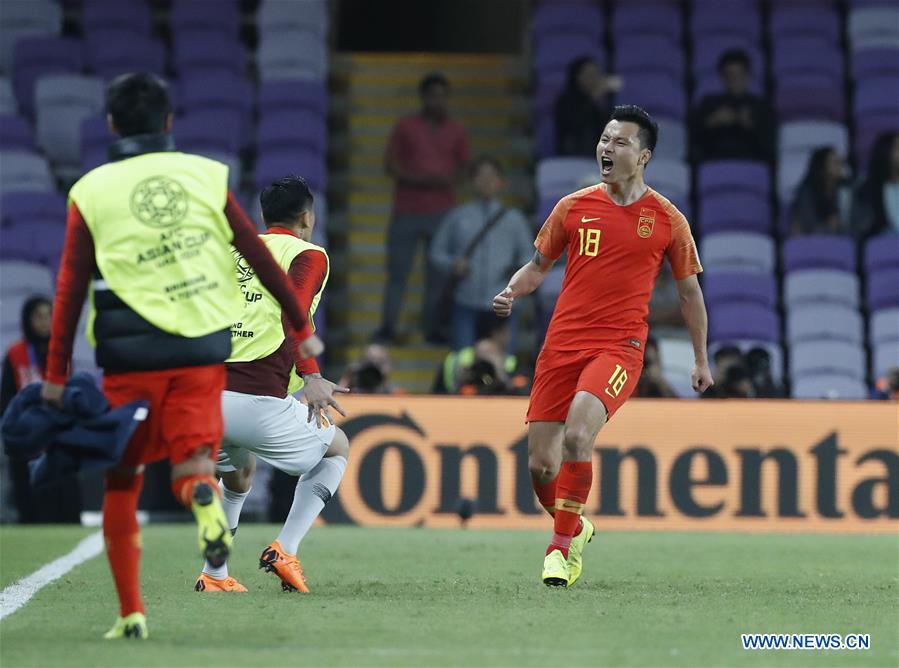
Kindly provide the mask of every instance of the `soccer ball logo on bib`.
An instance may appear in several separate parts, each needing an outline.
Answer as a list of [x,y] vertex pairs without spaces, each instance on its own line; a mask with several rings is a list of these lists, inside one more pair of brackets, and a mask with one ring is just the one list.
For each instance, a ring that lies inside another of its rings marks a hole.
[[130,195],[130,207],[133,214],[141,223],[156,228],[166,228],[178,224],[186,217],[188,209],[188,198],[185,190],[179,182],[164,176],[154,176],[139,182]]

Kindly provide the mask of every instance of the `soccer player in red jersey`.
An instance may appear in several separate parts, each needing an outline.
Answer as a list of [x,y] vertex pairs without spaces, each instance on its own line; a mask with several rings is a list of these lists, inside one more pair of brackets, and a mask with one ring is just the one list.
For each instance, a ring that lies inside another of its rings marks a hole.
[[563,285],[537,364],[527,417],[530,474],[538,500],[554,518],[554,532],[544,560],[543,581],[547,586],[571,586],[582,574],[582,550],[595,531],[592,525],[582,514],[593,480],[592,450],[598,432],[631,395],[639,378],[648,331],[646,319],[650,297],[663,261],[667,257],[677,281],[682,313],[691,334],[695,357],[691,386],[700,393],[712,385],[706,350],[707,316],[697,274],[702,270],[687,219],[664,197],[644,184],[644,173],[656,144],[659,128],[646,111],[636,106],[617,106],[596,147],[602,182],[561,198],[536,237],[534,258],[515,273],[506,289],[494,298],[494,311],[501,316],[510,315],[515,299],[535,291],[554,262],[567,250],[568,254]]

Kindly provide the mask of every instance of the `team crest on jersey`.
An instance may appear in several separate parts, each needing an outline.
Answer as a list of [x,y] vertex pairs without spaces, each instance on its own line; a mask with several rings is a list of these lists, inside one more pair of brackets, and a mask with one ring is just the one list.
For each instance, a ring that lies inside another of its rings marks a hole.
[[642,238],[647,238],[652,235],[655,219],[656,210],[645,208],[641,208],[637,226],[637,235]]

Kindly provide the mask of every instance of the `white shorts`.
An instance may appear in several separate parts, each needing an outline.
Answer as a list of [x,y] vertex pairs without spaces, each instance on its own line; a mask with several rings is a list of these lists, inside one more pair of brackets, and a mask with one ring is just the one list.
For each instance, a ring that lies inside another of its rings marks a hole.
[[325,419],[321,428],[313,421],[307,423],[308,407],[290,396],[283,399],[275,397],[250,395],[225,390],[222,395],[222,409],[224,424],[224,435],[216,467],[217,473],[232,472],[248,465],[252,454],[289,475],[300,476],[315,467],[321,460],[333,440],[337,428]]

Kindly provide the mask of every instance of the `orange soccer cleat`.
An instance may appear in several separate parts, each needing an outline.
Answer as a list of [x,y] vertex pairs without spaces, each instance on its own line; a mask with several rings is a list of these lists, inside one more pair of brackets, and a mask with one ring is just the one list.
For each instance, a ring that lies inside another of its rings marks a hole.
[[240,583],[234,578],[229,576],[221,579],[217,579],[205,573],[201,573],[195,584],[195,591],[200,592],[221,592],[244,593],[248,591],[246,587]]
[[262,551],[259,568],[263,569],[267,572],[274,573],[280,578],[282,585],[282,590],[286,592],[292,592],[309,593],[300,562],[295,556],[286,554],[280,542],[276,540]]

